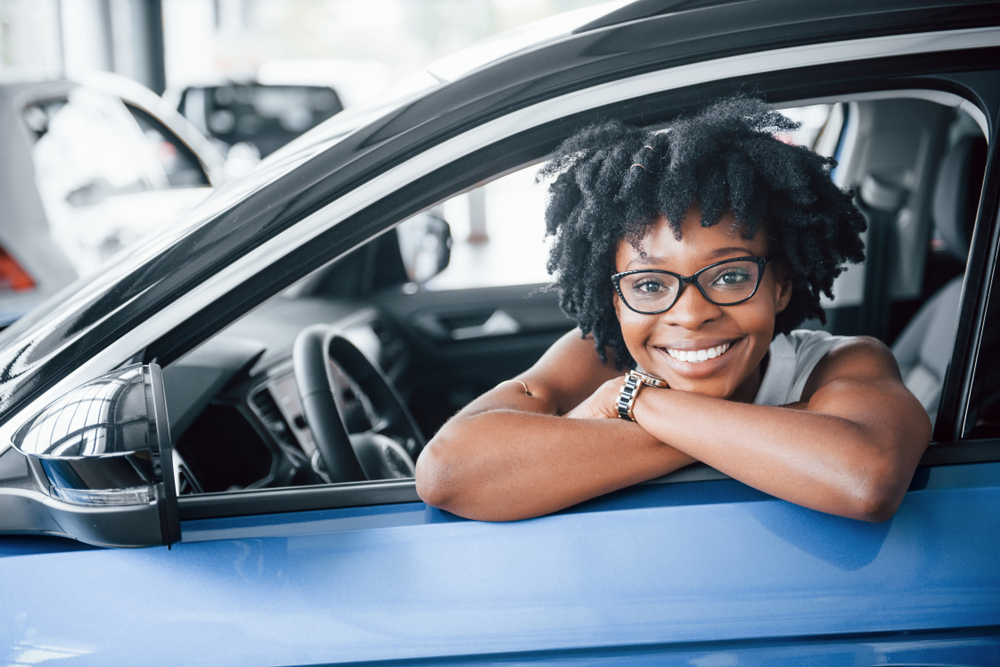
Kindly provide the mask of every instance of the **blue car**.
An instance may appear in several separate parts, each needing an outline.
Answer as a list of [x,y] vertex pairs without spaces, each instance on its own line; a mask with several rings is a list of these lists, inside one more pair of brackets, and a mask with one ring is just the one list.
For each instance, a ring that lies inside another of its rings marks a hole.
[[[345,111],[271,155],[248,178],[222,187],[175,225],[108,263],[0,333],[0,656],[6,665],[592,664],[749,665],[998,665],[1000,658],[1000,278],[997,270],[1000,163],[992,142],[1000,127],[1000,4],[970,0],[713,1],[643,0],[575,12],[439,62],[387,101]],[[898,512],[884,523],[868,523],[827,515],[774,498],[700,464],[538,519],[506,523],[468,521],[419,502],[412,475],[421,448],[446,419],[475,396],[520,372],[572,326],[545,285],[544,188],[532,176],[560,142],[581,127],[608,117],[668,132],[673,119],[738,90],[755,92],[804,124],[789,140],[838,159],[832,179],[853,191],[868,221],[866,261],[842,274],[826,307],[828,331],[877,336],[892,347],[906,382],[934,420],[934,436]]]

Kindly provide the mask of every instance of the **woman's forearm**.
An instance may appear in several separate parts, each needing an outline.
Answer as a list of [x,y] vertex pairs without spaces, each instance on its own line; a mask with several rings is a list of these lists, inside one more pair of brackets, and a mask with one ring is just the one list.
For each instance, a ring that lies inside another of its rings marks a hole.
[[646,390],[633,408],[636,419],[652,436],[745,483],[773,495],[813,509],[864,520],[881,521],[894,514],[929,438],[929,426],[917,420],[908,423],[904,412],[885,410],[876,399],[868,409],[872,414],[859,414],[856,420],[815,411],[733,403],[696,394],[669,390]]
[[573,419],[545,414],[498,409],[459,415],[443,427],[427,446],[417,462],[417,490],[422,499],[430,504],[469,518],[498,521],[528,518],[556,511],[594,497],[665,474],[693,462],[692,458],[660,442],[635,424],[619,420],[599,419]]

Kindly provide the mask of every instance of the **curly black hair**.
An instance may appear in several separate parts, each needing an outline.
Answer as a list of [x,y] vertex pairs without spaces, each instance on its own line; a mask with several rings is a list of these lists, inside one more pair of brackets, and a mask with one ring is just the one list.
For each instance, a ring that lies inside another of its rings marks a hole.
[[554,276],[562,309],[577,322],[584,335],[592,332],[602,361],[607,361],[606,348],[614,350],[618,366],[632,367],[636,364],[627,350],[614,309],[611,275],[616,272],[615,257],[619,243],[625,239],[637,248],[652,224],[665,215],[677,238],[681,238],[681,223],[691,206],[699,207],[703,227],[715,225],[730,211],[735,217],[734,227],[750,240],[762,229],[768,236],[771,260],[781,266],[793,284],[790,303],[776,318],[775,333],[787,333],[808,318],[826,319],[820,304],[820,293],[830,296],[834,278],[843,271],[845,261],[862,262],[865,256],[859,234],[867,228],[864,218],[852,201],[852,193],[840,190],[831,180],[830,171],[837,163],[805,148],[784,143],[774,135],[800,126],[756,98],[736,96],[719,100],[692,117],[678,117],[666,132],[651,131],[614,121],[592,125],[563,142],[537,177],[553,177],[545,216],[547,234],[555,237],[547,267]]

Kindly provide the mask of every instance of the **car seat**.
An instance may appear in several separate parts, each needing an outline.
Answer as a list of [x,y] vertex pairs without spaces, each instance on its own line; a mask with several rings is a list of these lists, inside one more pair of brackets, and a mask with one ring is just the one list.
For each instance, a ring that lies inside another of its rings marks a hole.
[[[952,279],[930,297],[903,330],[891,348],[906,385],[920,401],[934,422],[956,335],[964,274]],[[968,136],[959,140],[948,149],[937,177],[933,201],[933,213],[936,230],[947,252],[964,264],[967,260],[972,232],[978,207],[986,155],[986,141],[980,136]]]

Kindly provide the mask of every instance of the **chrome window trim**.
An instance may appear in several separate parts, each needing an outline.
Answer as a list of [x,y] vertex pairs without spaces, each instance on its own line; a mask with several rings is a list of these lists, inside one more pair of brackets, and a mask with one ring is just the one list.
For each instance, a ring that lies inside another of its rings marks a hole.
[[954,93],[936,90],[918,89],[900,89],[898,90],[876,91],[860,93],[837,97],[825,96],[797,100],[792,104],[780,103],[780,107],[840,103],[846,103],[892,99],[916,99],[928,101],[944,106],[959,109],[970,115],[980,128],[989,144],[991,140],[991,133],[985,113],[977,106],[968,100]]
[[483,124],[447,140],[363,184],[242,257],[151,318],[143,322],[84,363],[23,408],[0,427],[0,454],[10,446],[11,436],[22,423],[73,388],[123,364],[169,328],[190,317],[271,264],[352,215],[377,202],[388,191],[392,191],[482,147],[502,141],[518,133],[588,109],[720,79],[731,79],[740,76],[861,60],[1000,46],[1000,26],[904,35],[896,35],[785,48],[704,61],[648,73],[579,90],[529,106]]

